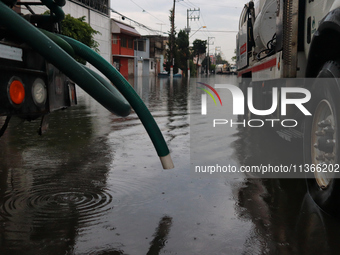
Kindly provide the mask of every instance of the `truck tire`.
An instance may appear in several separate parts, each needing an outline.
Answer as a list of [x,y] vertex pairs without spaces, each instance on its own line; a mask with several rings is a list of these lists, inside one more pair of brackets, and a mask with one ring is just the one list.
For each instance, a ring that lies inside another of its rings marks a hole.
[[[340,86],[338,78],[340,77],[340,64],[336,61],[329,61],[324,64],[319,73],[316,81],[311,90],[312,98],[309,104],[309,110],[313,116],[306,116],[304,124],[304,139],[303,143],[304,153],[304,169],[310,169],[306,174],[306,180],[309,193],[318,206],[329,214],[336,215],[340,215],[340,170],[337,165],[340,161],[339,149],[340,143]],[[338,174],[334,170],[339,172]]]

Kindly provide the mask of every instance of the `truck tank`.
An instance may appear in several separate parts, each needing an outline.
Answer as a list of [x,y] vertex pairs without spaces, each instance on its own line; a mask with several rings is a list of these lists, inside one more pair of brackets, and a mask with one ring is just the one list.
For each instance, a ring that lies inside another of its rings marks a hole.
[[260,0],[254,2],[255,6],[255,20],[253,32],[254,34],[255,48],[255,52],[259,52],[262,50],[267,48],[267,44],[273,37],[276,32],[276,23],[277,1],[275,0]]

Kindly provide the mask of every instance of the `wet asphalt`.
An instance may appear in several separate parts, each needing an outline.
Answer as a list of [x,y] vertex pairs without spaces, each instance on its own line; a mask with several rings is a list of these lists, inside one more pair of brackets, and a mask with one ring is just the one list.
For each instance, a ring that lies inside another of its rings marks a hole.
[[[340,246],[340,221],[324,213],[313,202],[307,192],[304,179],[263,179],[243,174],[213,178],[193,175],[191,171],[190,150],[191,114],[200,108],[195,89],[198,81],[237,84],[236,76],[218,75],[209,78],[177,79],[140,78],[128,80],[151,111],[169,145],[175,166],[173,170],[162,170],[159,160],[151,142],[137,116],[133,113],[124,119],[113,115],[78,88],[78,105],[50,115],[49,131],[42,137],[37,135],[39,120],[24,123],[19,119],[13,119],[6,133],[0,140],[0,254],[260,254],[338,254]],[[234,162],[242,166],[267,162],[281,164],[287,161],[302,162],[302,147],[299,141],[292,143],[283,140],[274,132],[238,127],[230,130],[227,136],[231,138],[224,145]]]

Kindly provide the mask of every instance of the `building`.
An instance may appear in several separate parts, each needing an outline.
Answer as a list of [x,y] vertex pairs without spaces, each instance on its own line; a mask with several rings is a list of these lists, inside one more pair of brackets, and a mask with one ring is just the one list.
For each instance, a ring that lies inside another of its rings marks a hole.
[[150,75],[150,71],[154,71],[154,65],[153,61],[150,61],[150,42],[149,38],[143,36],[139,39],[135,39],[135,77],[148,76]]
[[203,70],[202,69],[202,63],[206,57],[206,55],[207,54],[203,53],[199,55],[197,55],[194,57],[193,58],[193,62],[196,66],[197,70],[196,69],[197,73],[198,74],[202,73],[205,71]]
[[[163,68],[164,58],[168,41],[168,37],[156,35],[146,36],[142,37],[134,27],[117,20],[110,18],[110,0],[68,0],[63,8],[64,14],[69,14],[75,18],[85,17],[85,21],[94,29],[100,33],[96,34],[94,38],[99,44],[99,54],[107,61],[115,66],[121,73],[124,77],[157,75]],[[38,14],[45,12],[47,9],[45,6],[31,5],[31,9]],[[28,13],[29,11],[22,7],[22,13]],[[41,2],[38,0],[33,0],[29,2]]]
[[210,64],[216,65],[216,59],[215,55],[211,55],[213,54],[209,55],[210,59]]
[[[69,14],[75,18],[79,18],[85,16],[85,21],[94,29],[101,33],[96,34],[94,38],[99,44],[98,49],[99,47],[100,55],[111,64],[111,46],[110,15],[110,0],[66,0],[66,5],[62,8],[65,14]],[[31,9],[38,14],[45,12],[48,9],[44,6],[40,6],[30,5]],[[24,13],[29,13],[23,6],[22,11]],[[38,0],[33,0],[29,2],[41,2]]]
[[124,77],[134,76],[135,71],[135,45],[140,37],[140,35],[135,28],[131,26],[117,20],[111,18],[112,49],[112,59],[111,63],[117,68]]
[[163,70],[164,58],[165,54],[166,56],[166,51],[167,47],[168,37],[161,36],[157,35],[152,35],[148,36],[145,36],[149,39],[150,43],[150,75],[156,75],[162,71]]

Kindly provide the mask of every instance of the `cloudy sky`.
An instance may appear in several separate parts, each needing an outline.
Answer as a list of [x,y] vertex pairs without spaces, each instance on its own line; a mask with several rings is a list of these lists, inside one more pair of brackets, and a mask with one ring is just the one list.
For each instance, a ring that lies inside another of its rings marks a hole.
[[[193,20],[189,23],[191,28],[190,39],[191,44],[195,39],[208,40],[209,37],[210,44],[209,49],[211,54],[221,51],[223,58],[230,61],[236,47],[236,32],[238,28],[238,23],[239,17],[246,0],[191,0],[176,0],[175,11],[175,24],[177,32],[187,26],[187,9],[195,10],[199,8],[201,12],[192,12],[192,16],[200,16],[199,20]],[[112,9],[124,15],[129,18],[142,24],[149,28],[167,33],[170,29],[169,12],[173,5],[173,0],[126,0],[124,1],[110,0]],[[125,22],[134,26],[142,35],[155,34],[155,33],[139,26],[125,19]],[[117,19],[121,19],[120,15],[112,13],[111,17]],[[201,27],[206,25],[206,29]]]

